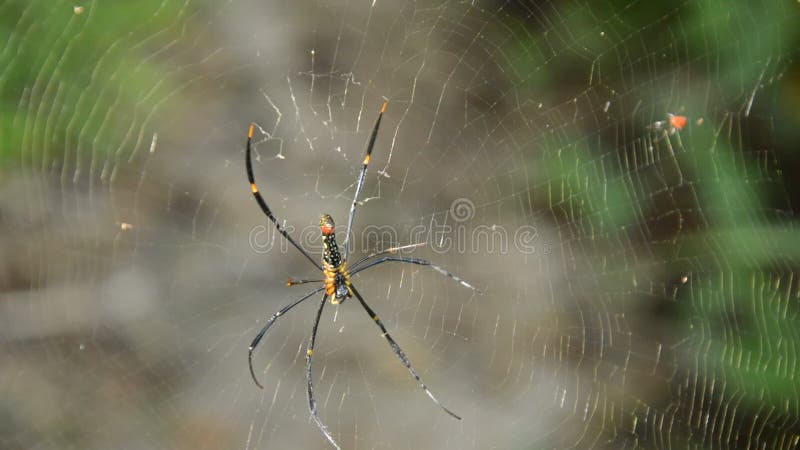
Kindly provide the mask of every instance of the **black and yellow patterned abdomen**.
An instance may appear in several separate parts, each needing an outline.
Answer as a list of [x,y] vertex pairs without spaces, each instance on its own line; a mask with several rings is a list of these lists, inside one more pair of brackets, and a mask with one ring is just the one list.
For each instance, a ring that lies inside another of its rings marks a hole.
[[[331,233],[323,236],[323,255],[322,262],[326,295],[328,295],[332,304],[337,304],[353,295],[350,286],[350,281],[349,274],[344,263],[336,241],[335,234]],[[333,223],[329,217],[330,223]]]

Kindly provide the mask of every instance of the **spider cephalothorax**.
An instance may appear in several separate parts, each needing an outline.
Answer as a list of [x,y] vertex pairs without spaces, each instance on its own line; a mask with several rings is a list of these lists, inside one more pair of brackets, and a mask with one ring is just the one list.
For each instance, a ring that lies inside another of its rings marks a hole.
[[320,219],[320,228],[323,238],[323,268],[325,291],[332,304],[337,304],[352,296],[352,292],[350,282],[350,278],[336,241],[335,230],[335,224],[332,217],[327,214],[323,214]]

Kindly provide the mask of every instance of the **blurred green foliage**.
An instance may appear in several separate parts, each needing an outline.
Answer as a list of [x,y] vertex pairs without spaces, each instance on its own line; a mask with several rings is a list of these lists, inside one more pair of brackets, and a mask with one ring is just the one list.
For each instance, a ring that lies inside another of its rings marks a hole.
[[95,1],[76,6],[74,2],[46,0],[28,0],[0,3],[0,42],[4,43],[0,57],[0,164],[12,160],[46,169],[52,164],[76,167],[100,154],[111,153],[132,142],[136,127],[155,111],[163,111],[166,105],[158,105],[165,93],[175,91],[165,68],[159,63],[159,53],[169,50],[168,43],[181,23],[181,2],[166,2],[155,0],[103,2]]
[[[599,2],[520,11],[498,35],[509,34],[503,69],[520,97],[539,102],[540,121],[533,121],[533,137],[520,130],[514,138],[535,148],[526,173],[536,174],[537,183],[522,179],[519,186],[535,186],[531,195],[539,208],[550,210],[559,228],[565,223],[579,243],[570,243],[597,259],[599,273],[587,274],[603,281],[605,275],[640,271],[645,279],[655,267],[662,266],[666,280],[680,272],[677,318],[671,333],[689,333],[680,349],[684,369],[701,378],[720,381],[705,406],[728,400],[732,393],[742,401],[738,419],[746,422],[761,411],[788,411],[800,405],[800,385],[794,373],[799,362],[796,301],[800,291],[791,271],[800,259],[800,240],[785,218],[791,215],[791,203],[785,201],[791,190],[777,160],[784,159],[782,142],[776,145],[774,123],[786,124],[785,115],[796,113],[771,106],[793,80],[781,81],[800,45],[800,6],[797,2],[708,0],[696,2]],[[669,112],[687,115],[688,127],[669,135],[668,128],[652,129],[653,122],[665,120]],[[645,239],[640,255],[603,254],[603,250]],[[610,103],[586,117],[579,114],[587,104],[602,105],[605,97]],[[619,277],[609,275],[604,291],[620,291]],[[651,317],[653,324],[665,318]]]

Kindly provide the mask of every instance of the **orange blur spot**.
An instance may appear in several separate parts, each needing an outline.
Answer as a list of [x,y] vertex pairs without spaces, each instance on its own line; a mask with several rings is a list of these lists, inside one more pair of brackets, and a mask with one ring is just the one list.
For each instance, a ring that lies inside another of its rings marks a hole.
[[258,193],[258,189],[255,183],[251,183],[250,188],[251,186],[251,190],[254,194],[257,193]]
[[250,124],[248,132],[248,139],[252,138],[254,127],[254,125],[252,124]]
[[385,112],[388,102],[389,101],[384,100],[384,101],[381,108],[380,112],[381,114]]
[[687,118],[684,116],[677,115],[673,115],[669,117],[669,123],[671,127],[677,130],[682,130],[685,126],[687,122]]
[[370,160],[370,155],[366,155],[364,159],[363,164],[365,165],[369,164]]

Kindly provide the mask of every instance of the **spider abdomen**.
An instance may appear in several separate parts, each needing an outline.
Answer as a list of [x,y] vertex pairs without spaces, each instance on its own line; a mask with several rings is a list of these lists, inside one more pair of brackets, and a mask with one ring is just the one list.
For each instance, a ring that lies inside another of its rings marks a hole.
[[332,218],[327,214],[322,216],[320,222],[321,230],[323,234],[323,256],[322,260],[325,290],[332,304],[337,304],[347,298],[352,297],[349,275],[344,263],[336,241],[334,230],[335,225]]

